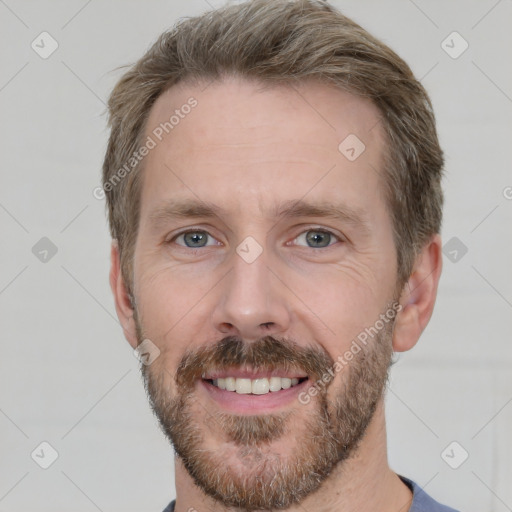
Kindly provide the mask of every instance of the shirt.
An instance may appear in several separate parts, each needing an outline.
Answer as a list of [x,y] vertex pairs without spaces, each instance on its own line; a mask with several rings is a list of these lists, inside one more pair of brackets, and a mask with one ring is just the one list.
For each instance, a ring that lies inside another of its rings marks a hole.
[[[413,500],[410,508],[408,512],[457,512],[456,510],[439,503],[432,498],[417,484],[408,478],[398,475],[403,482],[410,488],[413,494]],[[175,500],[173,500],[164,510],[163,512],[174,512],[175,508]]]

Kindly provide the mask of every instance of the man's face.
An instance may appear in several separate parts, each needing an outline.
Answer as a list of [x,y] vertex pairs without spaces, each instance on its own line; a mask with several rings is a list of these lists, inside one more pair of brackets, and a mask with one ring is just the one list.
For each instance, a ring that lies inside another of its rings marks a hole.
[[[147,123],[146,137],[193,96],[198,102],[149,153],[144,162],[140,221],[134,260],[134,290],[139,343],[147,338],[161,350],[158,359],[142,370],[153,408],[187,471],[204,492],[228,506],[247,508],[286,508],[317,489],[335,467],[354,453],[381,397],[391,357],[392,321],[377,323],[395,298],[396,260],[390,216],[385,203],[382,171],[383,139],[377,110],[370,102],[319,83],[305,83],[300,87],[266,87],[241,80],[232,79],[198,86],[184,84],[169,90],[156,101]],[[345,355],[363,331],[377,325],[383,326],[349,358]],[[335,375],[311,394],[307,390],[330,371]],[[338,215],[323,215],[326,205],[338,209]]]

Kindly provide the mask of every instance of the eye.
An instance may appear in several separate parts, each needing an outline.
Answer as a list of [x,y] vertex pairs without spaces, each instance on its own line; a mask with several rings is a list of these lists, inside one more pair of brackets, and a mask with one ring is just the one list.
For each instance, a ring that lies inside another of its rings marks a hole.
[[192,230],[184,232],[177,235],[167,242],[175,242],[180,245],[190,248],[200,248],[218,244],[212,243],[208,243],[208,237],[215,241],[208,232],[200,230]]
[[[308,247],[315,248],[323,248],[332,245],[337,241],[340,241],[340,238],[333,233],[329,231],[321,229],[310,229],[302,233],[294,239],[295,242],[300,241],[305,241]],[[303,245],[302,243],[297,245]]]

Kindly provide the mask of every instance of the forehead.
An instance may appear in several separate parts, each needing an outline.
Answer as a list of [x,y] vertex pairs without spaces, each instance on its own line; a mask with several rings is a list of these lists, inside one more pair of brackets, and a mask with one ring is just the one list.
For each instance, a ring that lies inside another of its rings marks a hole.
[[[197,83],[183,82],[172,87],[158,97],[151,110],[145,129],[147,135],[168,121],[171,125],[162,135],[168,145],[174,145],[174,150],[191,151],[210,142],[231,144],[244,142],[243,137],[249,137],[245,142],[252,143],[254,137],[261,138],[260,128],[276,129],[268,133],[269,137],[285,126],[291,136],[299,132],[310,137],[312,143],[319,139],[333,143],[336,148],[342,136],[350,129],[359,134],[365,143],[372,144],[380,135],[379,123],[380,111],[370,100],[316,80],[310,79],[297,84],[280,84],[264,83],[239,77],[226,77],[219,81]],[[194,131],[186,130],[189,123],[183,122],[187,117],[193,119]],[[329,131],[331,141],[324,140]],[[197,104],[192,108],[187,107],[192,103]],[[189,142],[185,147],[181,142]]]
[[252,202],[260,208],[266,203],[274,208],[277,200],[291,201],[306,193],[335,203],[341,190],[345,198],[355,200],[379,194],[382,155],[384,146],[379,111],[370,100],[356,96],[333,86],[310,80],[299,85],[270,85],[231,76],[218,81],[195,84],[182,83],[169,89],[158,98],[151,111],[146,125],[145,136],[154,140],[155,146],[146,157],[143,166],[142,216],[148,212],[151,205],[175,193],[181,197],[206,197],[213,202],[228,201],[240,211]]

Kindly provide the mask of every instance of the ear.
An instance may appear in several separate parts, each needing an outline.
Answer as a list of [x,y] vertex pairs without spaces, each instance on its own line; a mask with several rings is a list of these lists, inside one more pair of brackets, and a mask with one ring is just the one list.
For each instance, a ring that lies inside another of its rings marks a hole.
[[442,267],[442,248],[441,237],[436,233],[424,247],[416,259],[410,278],[403,288],[400,300],[402,308],[396,319],[393,335],[393,348],[397,353],[409,350],[415,345],[430,319],[433,311]]
[[111,248],[111,266],[109,279],[111,288],[114,298],[116,311],[126,339],[135,350],[138,344],[136,327],[134,317],[134,312],[132,304],[121,273],[120,256],[117,240],[113,240]]

